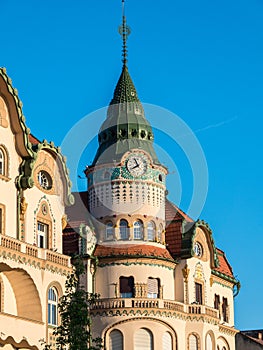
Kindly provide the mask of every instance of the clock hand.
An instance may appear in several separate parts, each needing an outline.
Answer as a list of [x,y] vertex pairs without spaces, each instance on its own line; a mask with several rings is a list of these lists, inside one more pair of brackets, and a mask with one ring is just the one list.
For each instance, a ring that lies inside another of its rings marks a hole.
[[138,162],[132,169],[134,169],[138,167],[139,167],[139,166]]

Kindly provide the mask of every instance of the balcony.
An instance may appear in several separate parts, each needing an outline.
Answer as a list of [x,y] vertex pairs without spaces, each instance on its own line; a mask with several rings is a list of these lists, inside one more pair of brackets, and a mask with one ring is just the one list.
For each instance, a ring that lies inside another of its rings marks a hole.
[[95,302],[92,307],[91,313],[95,315],[97,313],[96,310],[104,310],[102,311],[117,309],[157,309],[160,311],[173,311],[189,315],[200,315],[204,316],[211,317],[218,320],[220,319],[219,315],[219,311],[210,307],[203,305],[197,305],[195,304],[189,305],[174,301],[170,300],[157,299],[143,298],[112,298],[110,299],[101,299]]
[[10,253],[14,254],[19,252],[22,259],[29,256],[34,258],[39,261],[44,262],[43,261],[55,264],[65,268],[70,268],[71,266],[70,257],[66,255],[60,254],[52,251],[52,250],[40,248],[30,244],[23,242],[11,237],[3,235],[0,235],[0,248],[5,248],[7,254]]

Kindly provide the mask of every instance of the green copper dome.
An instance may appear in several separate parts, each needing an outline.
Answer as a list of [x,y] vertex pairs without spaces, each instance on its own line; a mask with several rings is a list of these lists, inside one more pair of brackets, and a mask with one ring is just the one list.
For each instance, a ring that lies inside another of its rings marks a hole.
[[151,126],[145,117],[143,107],[138,97],[136,90],[129,73],[126,65],[124,63],[121,74],[115,89],[114,94],[107,111],[107,117],[100,129],[98,137],[99,147],[92,165],[110,163],[113,161],[119,162],[121,159],[124,153],[133,149],[141,149],[150,154],[155,164],[160,164],[153,147],[153,134]]

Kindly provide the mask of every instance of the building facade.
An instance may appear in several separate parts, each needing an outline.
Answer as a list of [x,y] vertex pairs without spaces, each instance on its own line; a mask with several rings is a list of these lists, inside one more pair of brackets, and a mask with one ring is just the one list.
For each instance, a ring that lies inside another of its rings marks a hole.
[[137,350],[141,349],[186,350],[229,350],[235,349],[234,307],[233,298],[238,285],[224,252],[216,247],[210,227],[205,221],[195,222],[166,198],[166,182],[167,170],[157,157],[153,145],[154,134],[151,127],[145,116],[144,111],[129,73],[126,60],[124,60],[122,71],[109,106],[106,118],[98,133],[98,148],[92,164],[86,168],[87,192],[75,193],[76,203],[67,210],[70,221],[64,232],[64,249],[68,254],[80,252],[83,247],[86,254],[87,271],[86,284],[88,290],[100,294],[100,299],[91,310],[93,326],[93,336],[102,338],[106,350]]
[[20,101],[4,69],[0,69],[0,346],[4,349],[41,349],[41,341],[54,345],[53,329],[59,322],[57,306],[59,298],[63,293],[66,276],[71,271],[70,254],[83,254],[86,272],[83,282],[87,291],[98,293],[101,297],[91,308],[93,337],[102,337],[104,350],[231,350],[238,349],[235,344],[234,307],[233,299],[239,286],[224,252],[216,247],[211,229],[205,221],[194,221],[167,198],[166,178],[168,171],[156,154],[153,144],[154,137],[152,128],[146,117],[127,67],[126,42],[128,31],[124,16],[122,29],[123,43],[123,67],[107,112],[107,116],[98,133],[98,148],[92,164],[86,168],[87,192],[74,193],[75,201],[70,191],[71,186],[63,155],[54,144],[36,139],[26,127]]
[[57,147],[46,141],[41,142],[31,135],[29,130],[26,126],[21,103],[10,79],[7,75],[5,69],[0,69],[0,347],[4,349],[42,349],[41,342],[54,343],[52,332],[58,321],[57,305],[59,297],[63,294],[66,276],[71,270],[70,257],[62,254],[62,231],[66,224],[65,206],[73,204],[74,199],[70,191],[71,184],[68,177],[68,172],[62,155]]

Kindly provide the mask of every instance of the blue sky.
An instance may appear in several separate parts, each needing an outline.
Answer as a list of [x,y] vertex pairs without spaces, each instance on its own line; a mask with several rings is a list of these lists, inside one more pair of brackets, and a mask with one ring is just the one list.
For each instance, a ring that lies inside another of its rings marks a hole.
[[[201,145],[208,165],[209,181],[208,195],[200,217],[210,224],[218,247],[225,251],[242,286],[240,294],[236,299],[236,326],[241,329],[262,328],[263,305],[261,298],[263,293],[262,262],[263,230],[261,225],[263,208],[263,169],[262,165],[263,89],[263,4],[262,0],[180,1],[126,0],[127,22],[133,30],[128,40],[129,56],[129,70],[142,102],[153,104],[171,111],[180,117],[193,130]],[[121,0],[78,0],[12,1],[2,0],[1,5],[1,48],[0,65],[5,67],[19,93],[28,126],[38,138],[52,140],[59,146],[69,130],[83,117],[109,103],[121,69],[121,41],[116,29],[121,21]],[[177,199],[178,170],[182,189],[180,206],[187,211],[193,187],[191,169],[182,150],[174,149],[170,155],[174,160],[168,182],[170,199]],[[164,137],[156,132],[157,144],[165,149]],[[93,158],[92,150],[88,150],[88,159],[81,160],[80,169]],[[163,116],[160,116],[161,123],[165,124]]]

